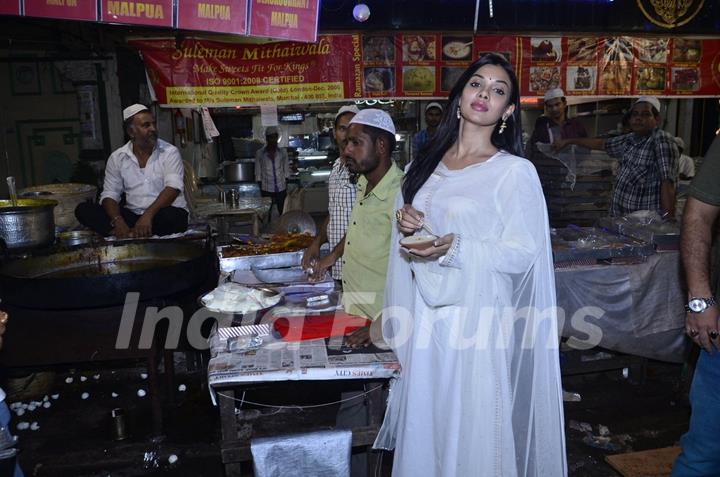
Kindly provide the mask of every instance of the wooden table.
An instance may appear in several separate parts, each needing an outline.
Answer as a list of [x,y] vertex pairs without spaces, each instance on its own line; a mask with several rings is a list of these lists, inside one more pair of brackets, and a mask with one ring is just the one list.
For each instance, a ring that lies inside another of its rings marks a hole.
[[[399,365],[391,352],[372,352],[360,357],[361,352],[353,358],[347,358],[353,353],[342,355],[339,348],[326,340],[314,340],[314,344],[304,341],[303,347],[292,351],[286,350],[281,360],[267,359],[274,350],[268,350],[265,344],[258,350],[252,352],[252,361],[243,361],[242,355],[250,353],[228,353],[225,347],[227,342],[216,335],[211,338],[211,358],[208,371],[208,378],[214,401],[219,405],[221,421],[221,456],[228,477],[241,476],[243,463],[251,461],[250,443],[252,438],[291,433],[334,429],[337,405],[303,409],[293,413],[288,407],[283,408],[278,404],[278,412],[283,412],[277,418],[273,412],[261,419],[258,415],[249,420],[242,410],[246,392],[260,387],[272,396],[291,396],[295,399],[310,387],[317,390],[323,380],[326,386],[337,385],[350,385],[364,392],[368,418],[366,425],[352,428],[352,447],[366,447],[372,445],[381,426],[384,410],[383,388],[388,380],[399,372]],[[282,361],[280,369],[271,369],[268,363]],[[324,366],[320,364],[323,353],[327,353]],[[368,452],[368,469],[373,469]],[[284,389],[284,394],[277,393],[278,389]],[[359,361],[349,364],[354,358]],[[307,358],[314,352],[313,359]]]

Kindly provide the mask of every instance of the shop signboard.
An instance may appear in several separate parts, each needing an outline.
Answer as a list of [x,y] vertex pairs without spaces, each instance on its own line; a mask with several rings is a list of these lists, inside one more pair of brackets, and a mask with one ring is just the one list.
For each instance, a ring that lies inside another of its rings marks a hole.
[[97,21],[97,5],[96,0],[24,0],[24,12],[26,16],[74,20]]
[[319,37],[316,43],[281,42],[247,43],[240,44],[187,38],[177,46],[174,39],[145,40],[130,40],[130,44],[142,51],[149,79],[160,104],[176,107],[188,107],[203,105],[216,107],[244,104],[340,101],[346,98],[362,98],[361,73],[357,59],[361,53],[359,35],[329,35]]
[[177,29],[208,31],[245,35],[247,31],[247,13],[248,5],[247,0],[182,0],[177,3],[178,14],[177,19]]
[[125,0],[101,0],[101,21],[107,23],[112,23],[142,25],[173,28],[173,0],[143,0],[139,1]]
[[249,35],[254,36],[284,39],[305,42],[315,42],[317,38],[319,11],[319,0],[249,0]]
[[4,0],[0,2],[0,15],[20,15],[20,0]]
[[419,33],[352,35],[321,35],[316,43],[285,42],[244,44],[187,39],[177,49],[174,40],[145,40],[132,42],[143,54],[148,74],[161,104],[175,107],[203,104],[211,106],[249,105],[267,102],[284,103],[375,98],[445,98],[464,69],[485,52],[496,52],[506,57],[516,70],[522,96],[542,96],[547,89],[562,87],[568,96],[623,96],[654,95],[664,97],[707,97],[720,95],[720,39],[625,37],[537,37],[464,34],[458,31],[448,35],[424,32]]

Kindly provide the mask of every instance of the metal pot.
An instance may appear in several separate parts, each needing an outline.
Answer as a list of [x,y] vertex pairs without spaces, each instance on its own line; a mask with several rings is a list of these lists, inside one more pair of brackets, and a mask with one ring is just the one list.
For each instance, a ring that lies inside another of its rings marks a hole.
[[255,182],[255,167],[254,160],[243,160],[245,161],[225,162],[222,167],[223,169],[223,174],[226,182]]
[[10,200],[0,200],[0,246],[9,249],[20,249],[38,247],[51,244],[55,241],[55,227],[53,210],[58,204],[56,200],[40,199],[18,199],[17,205],[13,206]]

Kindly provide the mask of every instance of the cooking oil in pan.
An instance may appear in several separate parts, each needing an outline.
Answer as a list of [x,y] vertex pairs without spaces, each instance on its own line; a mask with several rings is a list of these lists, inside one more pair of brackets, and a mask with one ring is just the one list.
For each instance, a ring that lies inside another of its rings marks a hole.
[[115,275],[120,274],[137,272],[164,267],[178,263],[178,260],[170,258],[164,259],[154,257],[152,258],[106,262],[99,262],[91,264],[85,264],[81,266],[51,271],[35,278],[84,278]]

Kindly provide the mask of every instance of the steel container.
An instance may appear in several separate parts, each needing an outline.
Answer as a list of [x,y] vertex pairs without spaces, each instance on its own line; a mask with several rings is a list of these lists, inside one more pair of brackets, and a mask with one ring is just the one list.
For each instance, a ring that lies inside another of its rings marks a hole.
[[242,160],[244,161],[228,162],[224,163],[222,167],[223,169],[223,175],[226,182],[255,182],[255,164],[253,160]]
[[15,207],[10,200],[0,200],[0,248],[15,249],[22,249],[38,247],[52,244],[55,239],[55,226],[53,210],[58,204],[56,200],[42,199],[18,199]]

